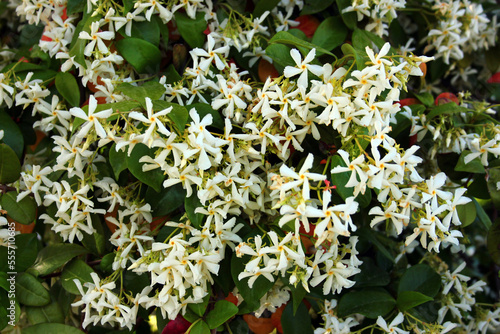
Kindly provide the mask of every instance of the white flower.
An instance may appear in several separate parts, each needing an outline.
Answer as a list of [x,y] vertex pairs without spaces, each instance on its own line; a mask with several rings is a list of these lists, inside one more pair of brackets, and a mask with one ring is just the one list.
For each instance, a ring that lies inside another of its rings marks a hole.
[[101,118],[105,119],[109,117],[113,112],[112,108],[95,113],[94,112],[97,107],[97,101],[92,94],[89,99],[88,114],[86,114],[81,108],[75,107],[71,108],[70,113],[74,116],[86,120],[86,124],[85,122],[76,136],[80,138],[87,136],[91,128],[94,127],[97,134],[102,138],[106,138],[107,135],[104,129],[99,120]]
[[285,77],[289,78],[294,76],[300,74],[300,76],[297,82],[299,86],[307,88],[308,84],[308,70],[319,77],[323,72],[322,66],[309,64],[315,57],[316,50],[313,48],[308,54],[303,61],[300,53],[297,49],[293,49],[289,52],[291,56],[295,62],[297,67],[285,66],[284,73]]
[[143,113],[139,112],[130,112],[129,115],[130,118],[138,120],[144,123],[149,124],[149,126],[144,135],[143,143],[148,145],[150,148],[154,139],[153,132],[157,127],[157,131],[161,133],[166,136],[168,136],[172,133],[164,126],[163,122],[159,118],[160,116],[164,116],[171,112],[172,107],[167,108],[163,110],[153,113],[153,105],[151,99],[148,97],[145,98],[146,104],[147,117],[145,117]]
[[404,314],[400,312],[392,321],[388,326],[386,322],[380,315],[377,319],[377,325],[382,328],[382,329],[388,333],[390,333],[409,334],[409,332],[401,329],[396,326],[400,324],[404,321]]
[[112,40],[115,36],[114,32],[109,31],[105,31],[99,32],[100,27],[99,22],[92,22],[91,26],[91,30],[90,34],[84,31],[80,32],[78,39],[90,40],[91,42],[87,44],[84,50],[84,55],[88,57],[92,54],[96,45],[99,51],[104,54],[109,54],[109,49],[102,40]]

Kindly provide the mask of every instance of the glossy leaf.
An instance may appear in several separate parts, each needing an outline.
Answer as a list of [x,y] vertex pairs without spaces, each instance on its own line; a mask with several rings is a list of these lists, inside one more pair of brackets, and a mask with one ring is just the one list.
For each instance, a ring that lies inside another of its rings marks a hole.
[[[151,19],[149,22],[148,20],[142,21],[137,21],[132,25],[131,32],[131,37],[140,39],[148,42],[156,46],[160,45],[159,44],[160,38],[160,29],[157,20]],[[126,37],[128,36],[123,36]]]
[[488,231],[492,225],[492,224],[491,220],[489,216],[475,198],[471,198],[475,205],[477,214],[477,218],[479,222],[486,231]]
[[211,310],[205,318],[209,328],[214,329],[225,323],[227,321],[232,317],[238,313],[238,307],[232,303],[228,301],[224,300],[220,300],[215,303],[213,310]]
[[350,0],[336,0],[339,11],[341,14],[342,19],[347,27],[351,29],[351,30],[356,28],[357,22],[357,16],[356,12],[353,11],[344,13],[343,10],[350,6],[352,6],[352,1]]
[[319,13],[323,11],[333,4],[334,0],[307,0],[309,1],[305,1],[305,3],[300,15],[307,15]]
[[189,117],[188,111],[185,107],[175,103],[172,103],[160,100],[153,100],[153,108],[156,112],[167,108],[172,107],[172,110],[166,116],[171,119],[175,127],[179,133],[183,133],[187,122]]
[[491,227],[488,232],[487,239],[487,245],[488,251],[493,261],[498,265],[500,265],[500,220],[496,220],[494,224]]
[[65,334],[83,334],[85,333],[76,328],[68,325],[51,323],[43,323],[32,326],[23,328],[23,334],[46,334],[50,333]]
[[17,272],[21,272],[24,271],[33,265],[37,257],[38,251],[38,245],[37,234],[33,233],[28,234],[21,234],[16,236],[16,245],[22,245],[22,247],[18,247],[16,251],[16,260],[15,267]]
[[61,307],[58,302],[53,300],[52,302],[47,305],[38,307],[29,306],[31,307],[26,307],[26,313],[29,320],[31,324],[46,323],[64,323],[65,318],[63,313]]
[[463,228],[469,225],[473,222],[475,221],[477,214],[476,207],[473,201],[470,202],[456,207],[457,213],[459,217],[461,224],[460,226]]
[[295,313],[293,312],[292,303],[288,303],[283,311],[281,319],[281,323],[284,333],[291,334],[313,334],[313,328],[311,323],[311,319],[307,308],[304,303],[300,303],[299,307]]
[[417,264],[407,269],[403,275],[400,281],[398,288],[398,295],[405,291],[414,291],[419,292],[432,298],[436,296],[438,292],[441,287],[441,279],[440,275],[435,272],[431,267],[425,264]]
[[35,263],[31,269],[35,273],[41,276],[49,274],[61,267],[69,261],[75,257],[84,254],[88,252],[85,248],[76,244],[61,243],[59,244],[52,244],[42,249],[39,253]]
[[50,298],[49,291],[32,275],[28,273],[21,273],[16,276],[16,297],[19,302],[24,305],[31,306],[43,306],[49,304],[51,300]]
[[319,52],[333,56],[333,54],[327,50],[317,45],[308,42],[296,37],[288,32],[284,31],[281,31],[277,33],[270,39],[269,44],[273,44],[277,43],[281,44],[290,45],[296,47],[302,47],[310,50],[314,48]]
[[15,191],[11,191],[2,195],[0,202],[2,209],[7,211],[7,215],[15,221],[21,224],[25,224],[25,225],[33,223],[35,221],[37,208],[34,198],[27,196],[18,202],[17,201],[17,197],[18,193]]
[[80,91],[79,86],[75,78],[71,73],[67,72],[58,72],[55,79],[55,85],[57,90],[62,96],[71,106],[76,107],[80,105]]
[[160,216],[164,216],[169,214],[177,209],[182,205],[183,205],[186,197],[186,192],[183,188],[181,184],[177,184],[167,188],[162,188],[160,192],[156,192],[152,187],[148,188],[146,192],[146,202],[150,204],[153,212],[153,216],[157,217]]
[[76,279],[80,281],[82,285],[86,282],[92,282],[91,273],[95,271],[88,265],[83,261],[79,259],[75,259],[64,267],[61,276],[61,283],[64,289],[70,293],[77,295],[81,294],[73,280]]
[[425,105],[429,107],[435,106],[434,105],[434,98],[431,93],[425,92],[424,93],[416,94],[415,95],[416,98]]
[[429,121],[435,117],[442,115],[450,115],[456,113],[460,113],[470,111],[467,108],[459,106],[454,102],[448,102],[450,103],[442,104],[440,105],[435,107],[431,110],[427,116],[427,121]]
[[268,56],[273,60],[273,64],[277,70],[282,72],[286,66],[294,66],[295,64],[290,54],[290,47],[282,44],[274,44],[267,46],[265,51],[267,56]]
[[202,300],[202,301],[203,302],[194,304],[192,303],[188,304],[188,308],[199,317],[203,317],[207,308],[210,297],[210,294],[207,294]]
[[188,218],[191,222],[196,228],[200,228],[204,218],[204,215],[200,213],[195,213],[196,208],[201,207],[203,207],[196,193],[194,191],[190,197],[186,197],[184,203],[185,208]]
[[157,46],[141,39],[131,37],[120,40],[115,43],[117,49],[126,61],[131,64],[138,73],[158,73],[161,59],[161,53]]
[[104,232],[103,226],[98,215],[96,214],[91,214],[91,218],[92,224],[95,230],[95,232],[91,234],[84,233],[81,241],[85,248],[95,255],[101,255],[105,253],[106,239]]
[[153,100],[159,99],[165,92],[165,87],[161,84],[157,82],[153,81],[149,81],[139,86],[135,86],[129,83],[123,83],[118,86],[117,89],[127,96],[141,103],[145,108],[145,98],[148,97]]
[[156,169],[148,171],[143,171],[143,167],[144,163],[138,161],[143,157],[148,156],[154,158],[154,153],[153,149],[149,149],[146,145],[142,144],[137,144],[132,151],[127,163],[130,171],[137,179],[146,184],[154,188],[158,192],[161,190],[164,177],[163,173],[160,169]]
[[24,149],[24,138],[21,131],[18,126],[4,110],[0,110],[0,130],[4,130],[4,135],[2,139],[3,143],[9,146],[15,153],[20,160]]
[[467,155],[471,154],[471,151],[467,150],[463,150],[461,154],[457,163],[454,169],[455,171],[462,172],[466,172],[480,174],[484,174],[486,173],[485,169],[480,160],[479,157],[476,158],[467,163],[466,164],[464,160]]
[[198,12],[195,19],[192,19],[184,13],[177,11],[174,15],[178,30],[184,40],[193,48],[202,48],[204,44],[206,37],[204,32],[207,27],[207,23],[204,18],[205,14],[202,12]]
[[113,170],[114,176],[115,176],[115,180],[119,180],[120,173],[128,168],[128,159],[127,150],[116,150],[116,145],[114,142],[113,144],[109,151],[109,162]]
[[314,34],[312,39],[312,43],[322,47],[328,50],[332,50],[337,47],[343,44],[347,36],[348,31],[346,27],[342,22],[341,17],[335,17],[331,16],[324,20],[318,27]]
[[500,190],[498,190],[497,185],[500,181],[500,170],[495,168],[490,168],[488,171],[488,176],[487,187],[491,198],[493,203],[497,208],[500,207]]
[[355,275],[354,279],[356,282],[355,287],[366,287],[385,286],[390,283],[390,277],[388,273],[384,270],[377,266],[371,258],[362,258],[363,264],[360,266],[361,272]]
[[253,13],[252,13],[254,17],[259,17],[267,11],[272,11],[277,5],[280,1],[281,0],[258,0],[258,1],[255,6]]
[[397,301],[397,305],[400,311],[404,312],[410,309],[427,302],[433,300],[433,298],[419,292],[415,291],[402,291],[398,296]]
[[21,165],[19,160],[15,152],[7,145],[2,143],[0,146],[0,184],[5,184],[14,182],[18,180],[20,176],[21,170]]
[[209,334],[211,333],[210,329],[208,325],[205,321],[201,320],[199,320],[192,326],[190,332],[189,330],[189,334]]
[[371,319],[375,319],[379,316],[384,316],[392,310],[396,304],[396,302],[388,292],[381,288],[368,288],[358,291],[351,291],[346,293],[340,300],[338,304],[338,314],[341,318],[355,313],[359,313]]
[[84,10],[86,3],[86,1],[84,0],[68,0],[67,3],[67,15],[70,15],[81,12]]

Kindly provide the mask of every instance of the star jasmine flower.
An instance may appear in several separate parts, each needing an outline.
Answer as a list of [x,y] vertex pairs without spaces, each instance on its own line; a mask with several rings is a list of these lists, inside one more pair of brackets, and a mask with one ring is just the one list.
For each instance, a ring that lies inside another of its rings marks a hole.
[[76,136],[80,138],[87,136],[91,128],[94,127],[97,134],[103,139],[107,137],[106,131],[104,129],[99,120],[100,118],[105,119],[109,117],[113,112],[112,108],[95,113],[94,112],[97,107],[97,101],[93,95],[91,95],[89,101],[88,110],[88,114],[84,112],[81,108],[76,107],[70,108],[70,113],[74,116],[82,119],[87,121],[82,125],[80,130]]
[[129,115],[130,118],[138,120],[149,125],[148,129],[146,131],[142,142],[150,147],[154,140],[153,136],[153,132],[157,127],[157,131],[168,137],[171,133],[164,125],[162,121],[158,118],[161,116],[164,116],[171,112],[172,107],[167,108],[163,110],[153,113],[153,105],[151,99],[148,97],[145,98],[146,104],[147,117],[146,118],[142,112],[130,112]]
[[315,57],[316,51],[313,47],[303,61],[299,51],[297,49],[293,49],[289,52],[296,64],[296,67],[288,66],[285,67],[284,72],[285,77],[289,78],[294,76],[300,74],[300,76],[297,82],[299,86],[306,88],[308,87],[308,70],[312,73],[317,76],[321,76],[323,72],[322,66],[309,64]]
[[78,38],[85,40],[90,40],[91,42],[87,44],[84,50],[84,55],[88,57],[92,54],[96,45],[99,51],[104,54],[109,54],[110,52],[108,48],[102,40],[112,40],[115,36],[114,32],[109,31],[105,31],[99,32],[100,25],[99,22],[92,22],[90,34],[85,31],[80,31]]

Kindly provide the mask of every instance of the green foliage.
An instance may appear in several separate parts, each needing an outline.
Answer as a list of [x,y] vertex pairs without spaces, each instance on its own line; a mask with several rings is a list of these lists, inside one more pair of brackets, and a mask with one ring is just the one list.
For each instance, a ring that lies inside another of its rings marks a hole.
[[198,47],[202,48],[206,38],[203,33],[207,26],[207,24],[204,18],[204,13],[198,12],[194,20],[190,18],[184,13],[176,12],[175,15],[175,21],[177,25],[179,32],[184,40],[188,43],[190,47],[194,48]]
[[83,261],[79,259],[75,259],[71,261],[71,262],[64,266],[61,277],[61,284],[65,290],[72,294],[79,295],[80,293],[76,285],[73,280],[76,279],[83,285],[86,282],[92,282],[91,273],[94,272],[90,266],[89,266]]
[[384,316],[392,310],[396,304],[396,302],[392,296],[384,289],[380,288],[366,288],[359,291],[351,291],[342,296],[338,304],[338,312],[339,316],[344,317],[355,313],[359,313],[369,318],[374,319],[380,316]]
[[77,256],[87,253],[87,250],[81,246],[74,244],[59,243],[57,244],[49,245],[41,250],[38,254],[35,264],[30,268],[30,272],[37,276],[41,276],[49,274],[60,268],[70,260]]
[[76,107],[80,105],[80,92],[78,84],[75,78],[72,74],[65,72],[58,72],[55,78],[55,86],[58,91],[62,96],[71,106]]
[[10,183],[16,181],[20,177],[21,169],[21,165],[18,158],[15,153],[8,145],[4,144],[0,144],[0,183],[3,184]]
[[8,215],[15,221],[21,224],[25,224],[25,225],[33,223],[35,221],[37,208],[35,200],[31,197],[27,196],[18,202],[16,198],[17,198],[18,194],[16,191],[11,191],[2,195],[0,199],[0,204],[4,210],[6,210]]
[[131,37],[129,38],[125,38],[116,42],[116,47],[125,60],[129,63],[140,73],[148,73],[150,74],[158,72],[161,59],[161,53],[157,46],[145,40]]

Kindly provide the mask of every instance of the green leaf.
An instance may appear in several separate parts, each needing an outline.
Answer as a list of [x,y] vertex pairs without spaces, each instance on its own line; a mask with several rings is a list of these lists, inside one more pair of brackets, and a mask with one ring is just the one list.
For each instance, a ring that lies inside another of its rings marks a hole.
[[18,301],[22,304],[29,306],[42,306],[47,305],[51,301],[50,297],[49,292],[33,275],[26,273],[21,273],[16,276],[16,297]]
[[[386,42],[378,36],[372,33],[365,30],[359,29],[355,29],[352,36],[352,43],[353,47],[359,51],[364,54],[367,46],[372,49],[374,48],[373,45],[380,49],[381,49]],[[391,55],[396,53],[394,49],[391,47],[387,55]]]
[[76,107],[80,106],[80,91],[79,86],[75,78],[71,73],[67,72],[58,72],[55,79],[55,85],[57,90],[62,96],[71,106]]
[[493,225],[491,227],[488,232],[487,239],[487,248],[490,255],[493,261],[498,265],[500,265],[500,220],[497,219]]
[[434,105],[434,98],[432,94],[427,92],[423,92],[425,93],[415,94],[415,96],[416,98],[425,105],[429,107],[435,106]]
[[188,304],[188,308],[193,312],[200,317],[203,317],[207,308],[210,297],[210,294],[208,294],[203,298],[201,303],[191,304],[193,303]]
[[87,250],[81,246],[74,244],[60,243],[62,244],[53,244],[46,247],[41,250],[38,255],[37,259],[35,263],[31,269],[38,275],[41,276],[49,274],[53,272],[64,265],[70,260],[77,256],[87,253]]
[[[317,45],[308,42],[296,37],[288,32],[284,31],[280,31],[273,36],[269,42],[269,45],[278,43],[279,44],[283,44],[290,45],[296,47],[302,47],[310,50],[314,48],[318,51],[322,53],[334,56],[331,52]],[[266,51],[267,54],[267,48]]]
[[4,291],[9,291],[10,287],[10,283],[7,279],[8,277],[6,272],[2,271],[0,271],[0,288],[4,289]]
[[116,42],[116,48],[126,61],[131,64],[138,73],[147,73],[151,74],[158,73],[161,60],[161,53],[157,46],[141,39],[131,37],[129,38],[125,38]]
[[163,172],[159,168],[148,171],[143,171],[143,165],[146,164],[138,161],[145,156],[155,157],[154,150],[149,148],[145,145],[141,143],[138,144],[136,144],[131,154],[128,158],[128,168],[133,175],[139,180],[144,183],[154,188],[158,193],[162,189],[162,185],[164,178]]
[[[143,40],[148,42],[156,46],[160,45],[159,44],[160,38],[160,29],[157,20],[151,18],[151,21],[146,20],[144,21],[136,21],[132,26],[131,33],[131,37]],[[126,39],[127,35],[122,34]]]
[[477,213],[475,204],[471,201],[472,202],[466,203],[467,204],[457,206],[456,208],[461,224],[460,226],[463,228],[471,224],[476,219]]
[[83,17],[76,26],[71,43],[69,48],[69,52],[70,56],[75,56],[74,61],[83,66],[86,67],[85,59],[87,58],[83,54],[86,44],[87,46],[87,40],[82,39],[78,38],[80,32],[84,31],[90,34],[91,26],[92,22],[98,22],[103,16],[99,14],[94,16],[89,13],[85,12]]
[[404,312],[410,309],[429,301],[433,301],[433,298],[416,291],[404,291],[398,295],[397,302],[397,306],[400,311]]
[[359,52],[354,49],[352,45],[346,43],[341,46],[341,49],[344,55],[352,55],[356,63],[357,70],[361,70],[366,67],[364,58]]
[[198,321],[192,326],[190,332],[189,330],[189,334],[209,334],[211,333],[210,328],[209,328],[207,323],[201,319]]
[[85,8],[86,2],[85,0],[68,0],[67,3],[67,14],[68,16],[76,13],[83,12],[84,8]]
[[384,289],[380,288],[367,288],[359,291],[351,291],[346,293],[340,300],[338,304],[338,316],[343,317],[356,313],[359,313],[371,319],[375,319],[379,316],[384,316],[392,310],[396,304],[396,302],[392,296]]
[[342,22],[339,17],[335,17],[331,16],[324,20],[318,27],[314,34],[312,39],[312,43],[322,47],[328,50],[332,50],[337,47],[343,44],[344,41],[347,36],[348,31],[346,27]]
[[[187,110],[191,110],[193,108],[197,111],[200,117],[200,119],[203,119],[207,114],[211,114],[213,119],[213,122],[211,126],[223,131],[225,126],[224,121],[219,112],[213,109],[210,105],[202,103],[196,103],[188,106],[186,106]],[[192,121],[190,117],[188,122]]]
[[292,303],[288,303],[285,307],[282,314],[281,321],[282,328],[284,333],[291,334],[313,334],[313,328],[311,323],[311,319],[307,308],[304,303],[300,303],[299,307],[295,313],[293,312]]
[[21,224],[29,225],[35,221],[37,208],[35,200],[31,197],[27,196],[18,202],[16,200],[18,193],[15,191],[11,191],[6,193],[1,197],[0,202],[2,209],[7,211],[7,215],[15,221]]
[[210,329],[214,329],[225,323],[227,321],[232,317],[238,313],[238,307],[232,303],[228,301],[224,300],[220,300],[215,303],[213,310],[212,309],[208,314],[205,319]]
[[386,247],[386,245],[378,240],[377,235],[379,233],[369,228],[363,227],[361,227],[356,233],[362,238],[372,243],[377,249],[381,253],[388,259],[392,262],[394,263],[395,259],[393,255]]
[[153,188],[149,187],[146,192],[145,198],[146,202],[150,204],[153,212],[153,216],[157,217],[167,215],[174,211],[178,208],[184,203],[186,196],[186,192],[183,188],[181,184],[176,184],[172,186],[167,188],[162,188],[160,192],[156,192]]
[[356,29],[357,21],[357,15],[354,11],[343,13],[343,10],[348,7],[353,5],[351,0],[336,0],[339,11],[341,14],[342,19],[347,27],[352,30]]
[[479,157],[478,157],[467,163],[466,164],[464,160],[467,155],[471,154],[471,151],[467,150],[464,150],[461,154],[457,163],[454,169],[455,171],[481,174],[485,174],[486,173],[485,169],[480,160]]
[[15,264],[16,272],[20,272],[24,271],[34,264],[38,254],[38,245],[37,234],[33,233],[28,234],[21,234],[16,236],[16,245],[21,245],[23,246],[16,249],[16,262]]
[[156,111],[162,110],[167,108],[172,107],[172,110],[166,115],[173,121],[175,128],[180,132],[178,133],[183,133],[189,116],[188,111],[185,107],[175,103],[170,103],[165,101],[159,100],[153,100],[153,109]]
[[47,305],[39,307],[26,307],[25,309],[28,319],[31,324],[48,323],[64,323],[65,318],[59,303],[53,300],[52,302]]
[[432,298],[436,296],[438,292],[441,287],[441,279],[440,275],[435,272],[431,267],[425,264],[417,264],[407,269],[401,278],[398,288],[398,295],[405,291],[414,291],[419,292]]
[[129,83],[123,83],[118,85],[117,89],[127,96],[141,103],[145,108],[145,98],[148,97],[152,100],[156,100],[160,98],[166,91],[165,87],[161,84],[157,82],[153,81],[146,81],[143,85],[135,86]]
[[357,288],[366,287],[385,286],[390,283],[390,277],[388,273],[384,270],[377,266],[371,258],[366,257],[362,258],[363,264],[360,266],[361,272],[355,275],[354,278],[356,282],[355,287]]
[[184,40],[188,43],[191,48],[202,48],[204,44],[206,36],[203,34],[207,27],[207,23],[204,18],[205,14],[202,12],[198,12],[194,20],[189,17],[184,13],[177,11],[174,15],[178,30]]
[[19,160],[15,152],[7,145],[2,143],[0,146],[0,184],[5,184],[14,182],[18,180],[20,176],[21,170],[21,165]]
[[472,198],[471,198],[475,205],[477,214],[477,218],[482,225],[485,230],[487,231],[491,228],[492,224],[491,220],[488,214],[487,214],[483,208],[473,196]]
[[204,215],[200,213],[195,213],[196,208],[201,207],[203,207],[196,193],[197,192],[193,192],[190,197],[186,197],[184,203],[185,209],[189,220],[190,220],[194,227],[199,228],[201,227],[204,217]]
[[[275,283],[268,280],[268,279],[261,275],[261,277],[257,278],[251,289],[248,285],[249,278],[245,278],[241,280],[237,279],[239,274],[244,271],[245,265],[249,260],[249,256],[243,256],[242,258],[238,258],[234,253],[231,260],[231,275],[236,286],[239,292],[244,299],[245,304],[249,310],[247,313],[251,312],[257,309],[260,305],[260,299],[271,289],[274,284]],[[241,306],[240,304],[240,315],[241,313]]]
[[116,150],[116,145],[114,142],[113,144],[109,151],[109,162],[113,170],[113,172],[115,176],[115,180],[119,180],[120,173],[128,168],[128,159],[127,150]]
[[490,168],[488,171],[488,176],[487,187],[493,203],[496,208],[500,208],[500,192],[497,188],[497,183],[500,182],[500,170],[496,168]]
[[113,272],[112,265],[114,261],[115,257],[115,253],[107,253],[102,259],[99,265],[100,270],[101,270],[106,273],[111,273]]
[[274,44],[267,46],[265,51],[267,56],[268,56],[273,60],[273,64],[279,72],[283,72],[283,69],[287,66],[294,66],[295,64],[290,54],[291,49],[287,46],[282,44]]
[[432,119],[437,116],[444,115],[450,115],[456,113],[460,113],[469,111],[470,109],[463,107],[459,106],[454,102],[450,102],[445,104],[439,105],[431,109],[430,113],[426,116],[428,122]]
[[[354,192],[354,188],[345,186],[348,182],[350,178],[352,172],[348,171],[349,172],[335,173],[331,173],[332,182],[336,187],[336,192],[340,195],[344,201],[349,197],[353,196]],[[371,200],[371,190],[367,188],[364,195],[360,193],[356,196],[356,200],[360,205],[362,207],[366,207],[370,204]],[[333,167],[339,166],[346,167],[344,160],[338,155],[332,156],[331,165]]]
[[480,199],[486,199],[486,200],[491,198],[489,194],[490,193],[483,190],[487,188],[487,182],[484,174],[475,174],[473,180],[473,182],[468,185],[467,188],[467,193],[469,197],[471,196]]
[[76,279],[80,281],[82,285],[86,282],[92,282],[91,273],[95,271],[88,265],[83,261],[79,259],[74,259],[64,267],[61,276],[61,283],[64,289],[70,293],[77,295],[81,294],[73,280]]
[[85,333],[76,328],[68,325],[51,323],[43,323],[32,326],[23,328],[23,334],[45,334],[49,333],[66,334],[83,334]]
[[24,149],[24,138],[21,131],[18,126],[4,110],[0,110],[0,130],[4,130],[4,136],[2,139],[3,143],[7,144],[15,153],[20,160]]
[[254,18],[259,17],[267,11],[272,11],[277,5],[280,1],[281,0],[258,0],[258,1],[255,6],[253,13],[252,14]]
[[22,27],[20,37],[19,39],[21,46],[26,47],[31,47],[39,42],[43,34],[44,29],[44,25],[40,23],[40,24],[36,25],[32,24],[27,24],[23,26]]
[[166,80],[166,84],[174,84],[182,79],[182,78],[177,71],[173,65],[174,64],[170,64],[165,71]]
[[301,16],[303,15],[307,15],[319,13],[323,11],[333,4],[334,0],[306,0],[303,8],[300,14]]

